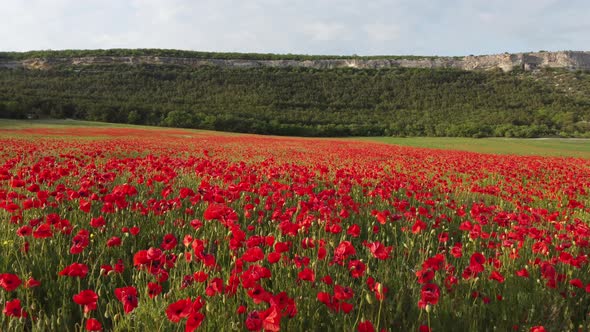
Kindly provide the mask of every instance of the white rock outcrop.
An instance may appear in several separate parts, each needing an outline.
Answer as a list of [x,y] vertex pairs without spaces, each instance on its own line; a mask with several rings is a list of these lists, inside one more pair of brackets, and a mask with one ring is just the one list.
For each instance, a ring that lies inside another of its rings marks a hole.
[[466,70],[489,70],[500,69],[504,71],[510,71],[516,68],[527,70],[533,70],[543,68],[557,68],[590,70],[590,52],[578,51],[561,51],[559,52],[539,52],[458,57],[442,57],[375,59],[364,59],[302,60],[237,60],[184,58],[149,56],[115,57],[104,56],[88,57],[53,58],[36,58],[19,61],[11,60],[0,60],[0,67],[7,68],[19,68],[45,70],[58,66],[109,65],[119,64],[134,65],[144,64],[157,65],[176,65],[192,67],[213,66],[236,68],[279,67],[300,67],[320,69],[346,68],[375,69],[399,67],[410,68],[450,68]]

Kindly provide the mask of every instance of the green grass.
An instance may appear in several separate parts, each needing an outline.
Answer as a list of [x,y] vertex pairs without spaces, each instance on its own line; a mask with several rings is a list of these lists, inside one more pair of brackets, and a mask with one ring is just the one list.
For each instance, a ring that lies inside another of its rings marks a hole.
[[567,139],[553,138],[531,139],[503,138],[484,138],[480,139],[466,138],[414,137],[405,138],[391,137],[365,137],[359,139],[398,145],[453,150],[460,150],[477,152],[481,153],[504,154],[529,155],[554,156],[566,156],[573,157],[590,158],[590,139]]

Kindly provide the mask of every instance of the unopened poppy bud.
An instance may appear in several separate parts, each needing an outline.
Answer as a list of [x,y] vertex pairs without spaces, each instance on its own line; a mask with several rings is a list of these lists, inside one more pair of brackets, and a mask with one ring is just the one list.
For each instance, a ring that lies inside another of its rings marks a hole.
[[365,297],[366,300],[368,304],[373,304],[373,300],[371,295],[368,292]]
[[383,293],[383,285],[380,283],[378,283],[377,288],[378,293],[381,294]]

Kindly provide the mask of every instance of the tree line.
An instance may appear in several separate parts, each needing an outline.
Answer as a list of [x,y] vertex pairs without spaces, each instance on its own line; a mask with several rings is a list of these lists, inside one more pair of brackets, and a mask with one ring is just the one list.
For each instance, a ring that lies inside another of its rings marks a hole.
[[11,60],[21,60],[35,58],[56,58],[79,57],[107,56],[112,57],[149,56],[207,59],[248,60],[300,60],[351,59],[361,59],[365,60],[374,59],[417,59],[436,58],[431,56],[424,56],[402,55],[401,56],[389,55],[362,56],[356,55],[315,55],[293,54],[253,53],[221,52],[209,52],[169,49],[95,49],[93,50],[42,50],[22,52],[0,52],[0,59]]
[[[94,66],[64,66],[50,70],[0,69],[0,117],[17,118],[67,118],[110,122],[219,130],[248,133],[309,136],[396,136],[529,137],[552,136],[590,137],[590,74],[586,72],[558,72],[562,77],[562,86],[557,86],[553,80],[540,78],[553,76],[556,71],[545,70],[534,74],[516,71],[505,73],[501,71],[464,71],[452,69],[420,69],[416,68],[360,69],[345,68],[325,70],[302,68],[257,68],[243,69],[212,67],[189,68],[178,66],[150,65],[98,65]],[[563,77],[570,83],[570,94],[563,89]]]

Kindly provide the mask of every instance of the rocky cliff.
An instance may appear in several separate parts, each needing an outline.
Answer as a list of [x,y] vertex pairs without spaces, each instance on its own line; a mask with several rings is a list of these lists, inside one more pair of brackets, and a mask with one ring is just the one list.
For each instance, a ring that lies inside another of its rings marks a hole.
[[354,59],[314,60],[239,60],[184,58],[148,56],[112,57],[107,56],[87,57],[53,58],[37,58],[22,60],[0,60],[0,68],[18,68],[47,70],[57,66],[112,65],[118,64],[137,65],[143,64],[158,65],[176,65],[192,67],[209,66],[216,66],[234,68],[280,67],[300,67],[320,69],[345,68],[375,69],[396,67],[415,68],[450,68],[466,70],[487,70],[500,69],[504,71],[509,71],[518,68],[526,70],[533,70],[543,68],[557,68],[590,70],[590,52],[574,51],[561,51],[559,52],[541,52],[472,56],[458,57],[434,57],[414,59]]

